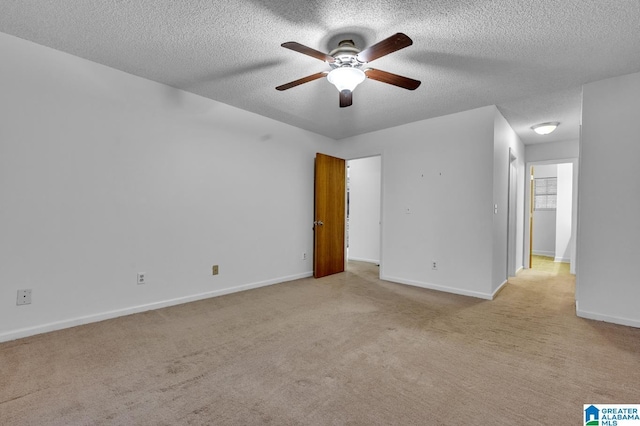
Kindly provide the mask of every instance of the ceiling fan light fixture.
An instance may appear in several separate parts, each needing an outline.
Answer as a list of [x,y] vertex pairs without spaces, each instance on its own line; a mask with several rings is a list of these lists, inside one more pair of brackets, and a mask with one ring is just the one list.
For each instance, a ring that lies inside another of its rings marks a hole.
[[545,122],[547,123],[543,123],[532,126],[531,129],[535,131],[537,134],[542,135],[546,135],[551,133],[558,127],[560,123],[558,122]]
[[279,92],[325,77],[336,87],[339,92],[340,108],[351,106],[353,101],[352,93],[355,88],[367,78],[409,90],[415,90],[421,85],[420,81],[368,67],[365,72],[360,68],[365,64],[411,45],[413,41],[403,33],[397,33],[363,50],[356,48],[353,40],[342,40],[337,48],[327,54],[296,42],[283,42],[282,47],[298,52],[322,61],[330,65],[331,70],[319,72],[276,87]]
[[344,90],[353,91],[356,87],[356,86],[364,81],[366,77],[365,73],[360,68],[346,67],[341,67],[331,70],[327,76],[328,81],[334,85],[340,93]]

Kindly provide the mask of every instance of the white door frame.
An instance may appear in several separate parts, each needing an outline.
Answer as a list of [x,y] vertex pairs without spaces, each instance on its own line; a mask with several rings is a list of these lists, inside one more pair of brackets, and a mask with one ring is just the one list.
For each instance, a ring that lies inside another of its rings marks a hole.
[[517,158],[512,148],[509,148],[509,172],[508,191],[507,214],[507,277],[511,277],[516,276],[517,270],[517,219],[518,181],[518,175]]

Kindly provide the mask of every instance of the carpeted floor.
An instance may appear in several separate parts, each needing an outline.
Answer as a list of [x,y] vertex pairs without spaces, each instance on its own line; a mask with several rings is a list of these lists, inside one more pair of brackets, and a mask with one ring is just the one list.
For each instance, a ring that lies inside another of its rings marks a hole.
[[526,269],[508,283],[493,302],[379,281],[377,266],[353,261],[345,273],[317,280],[306,279],[83,326],[0,344],[0,425],[343,425],[582,424],[583,403],[640,403],[640,329],[581,319],[574,314],[574,277]]

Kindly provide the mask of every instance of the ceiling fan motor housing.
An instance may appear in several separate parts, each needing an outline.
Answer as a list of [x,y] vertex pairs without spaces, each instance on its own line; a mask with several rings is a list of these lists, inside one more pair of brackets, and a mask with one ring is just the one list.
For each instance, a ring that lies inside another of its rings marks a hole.
[[357,48],[352,40],[344,40],[340,42],[338,47],[330,52],[329,55],[335,58],[334,62],[329,64],[332,68],[349,67],[360,67],[364,64],[357,60],[357,54],[360,53],[360,49]]

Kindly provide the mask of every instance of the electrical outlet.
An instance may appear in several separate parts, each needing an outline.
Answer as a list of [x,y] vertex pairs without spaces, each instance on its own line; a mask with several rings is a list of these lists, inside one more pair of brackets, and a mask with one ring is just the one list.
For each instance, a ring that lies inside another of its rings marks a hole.
[[306,260],[307,258],[307,254],[308,253],[304,252],[302,254],[302,260]]
[[212,268],[212,275],[218,275],[219,271],[219,266],[217,265],[213,265]]
[[17,293],[17,303],[16,303],[18,306],[23,305],[31,304],[32,300],[32,290],[30,289],[24,289],[22,290],[18,290]]
[[432,260],[432,264],[431,268],[432,270],[436,270],[438,269],[437,262],[438,261]]
[[144,272],[138,272],[137,275],[137,285],[146,284],[146,273]]

